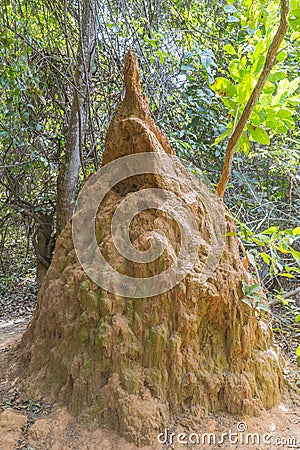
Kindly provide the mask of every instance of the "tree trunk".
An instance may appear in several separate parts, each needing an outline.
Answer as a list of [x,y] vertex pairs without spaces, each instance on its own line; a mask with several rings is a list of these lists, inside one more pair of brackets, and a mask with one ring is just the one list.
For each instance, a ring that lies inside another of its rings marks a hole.
[[54,218],[52,214],[39,214],[39,221],[37,225],[37,230],[33,237],[32,241],[34,246],[36,257],[36,281],[38,286],[41,287],[52,258],[52,249],[54,241],[53,235],[54,223]]
[[[98,184],[96,174],[85,185],[79,199],[79,210],[73,218],[73,235],[70,221],[58,238],[52,263],[41,290],[33,319],[22,339],[20,350],[20,369],[25,389],[32,394],[45,396],[67,406],[72,413],[88,423],[108,425],[127,439],[141,446],[155,443],[158,433],[176,424],[196,423],[205,413],[222,411],[252,415],[264,408],[270,408],[278,402],[283,383],[279,357],[274,346],[268,321],[259,316],[258,311],[243,302],[242,280],[251,286],[256,281],[243,267],[240,257],[238,238],[234,235],[235,225],[222,201],[186,169],[175,156],[165,136],[153,122],[148,105],[141,92],[136,57],[129,51],[125,61],[126,96],[119,106],[108,130],[103,158],[105,174]],[[130,224],[129,234],[133,252],[148,254],[149,242],[166,245],[157,258],[143,264],[131,258],[125,258],[115,246],[122,243],[126,222],[116,221],[117,234],[112,227],[112,219],[118,206],[124,205],[125,218],[136,195],[140,214],[134,214]],[[146,195],[149,190],[163,200],[168,193],[188,209],[194,218],[194,229],[178,205],[172,211],[170,200],[164,201],[155,210],[152,203],[145,209]],[[97,194],[110,176],[118,176],[123,169],[128,175],[108,191],[99,207]],[[141,175],[128,173],[128,156],[141,157],[143,162],[138,167]],[[92,268],[98,248],[114,271],[105,275],[105,266],[97,265]],[[182,251],[190,251],[196,241],[197,250],[191,267],[187,257],[176,267]],[[88,208],[94,201],[96,209],[94,221],[81,208]],[[127,276],[127,283],[116,282],[115,272]],[[175,278],[163,275],[162,282],[157,282],[155,276],[170,271]],[[148,165],[149,155],[157,157],[154,165]],[[94,234],[96,238],[96,250],[91,247]],[[157,231],[157,227],[165,234],[165,241]],[[115,163],[119,164],[116,171],[109,168]],[[176,279],[183,269],[186,273],[182,278]],[[223,248],[226,228],[229,233]],[[200,235],[194,243],[194,232]],[[82,261],[87,256],[87,265]]]
[[70,113],[69,124],[66,139],[65,151],[59,172],[57,184],[57,200],[56,217],[57,237],[73,214],[75,197],[79,174],[80,166],[83,162],[82,157],[82,151],[85,135],[89,104],[89,97],[90,83],[95,51],[96,41],[96,18],[97,2],[87,0],[83,0],[82,5],[82,21],[80,29],[80,35],[77,53],[77,63],[74,84],[73,99]]

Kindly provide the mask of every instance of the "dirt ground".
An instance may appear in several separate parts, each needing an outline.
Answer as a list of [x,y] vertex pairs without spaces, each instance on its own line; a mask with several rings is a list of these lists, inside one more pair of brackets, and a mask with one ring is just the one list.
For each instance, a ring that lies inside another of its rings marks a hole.
[[[173,439],[174,445],[164,445],[166,438],[164,431],[160,438],[161,443],[151,447],[142,447],[145,449],[196,449],[223,449],[234,448],[241,450],[247,449],[251,450],[258,449],[283,449],[300,448],[300,429],[299,424],[300,420],[299,413],[281,405],[268,413],[263,413],[260,418],[245,418],[237,420],[231,417],[223,416],[208,416],[200,426],[181,435],[179,429]],[[47,416],[36,419],[33,424],[28,415],[19,412],[12,408],[6,408],[0,415],[0,434],[1,450],[15,450],[19,449],[42,450],[86,449],[95,450],[129,450],[138,448],[134,445],[129,443],[111,431],[100,428],[94,431],[89,431],[81,427],[64,409],[56,408]],[[187,442],[197,442],[197,437],[200,443],[199,445],[184,445],[178,444],[178,439]],[[229,433],[231,429],[232,434],[230,439],[222,441],[222,433]],[[203,433],[210,433],[217,438],[215,444],[212,437],[207,436]],[[167,440],[171,443],[171,435]],[[246,444],[241,444],[242,438]],[[200,444],[204,439],[205,445]],[[255,435],[259,436],[254,440]]]
[[[0,351],[0,450],[63,450],[67,449],[86,450],[133,450],[138,448],[119,436],[115,432],[102,428],[88,430],[79,423],[63,408],[56,405],[49,405],[40,399],[28,399],[21,394],[13,383],[7,381],[5,375],[11,353],[26,324],[17,322],[13,331],[13,324],[1,328]],[[284,395],[281,404],[269,411],[263,411],[260,417],[253,418],[211,414],[201,419],[196,423],[187,419],[184,424],[184,428],[175,427],[168,430],[161,430],[162,434],[157,437],[157,443],[150,447],[143,447],[144,450],[190,449],[201,450],[209,450],[234,448],[238,450],[291,449],[300,449],[300,396],[291,390]],[[291,366],[286,369],[286,375],[293,385],[295,368]]]

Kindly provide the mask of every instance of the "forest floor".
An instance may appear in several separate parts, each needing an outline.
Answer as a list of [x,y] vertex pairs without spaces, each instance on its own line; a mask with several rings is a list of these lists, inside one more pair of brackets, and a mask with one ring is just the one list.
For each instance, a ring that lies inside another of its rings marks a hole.
[[[36,300],[36,290],[33,285],[25,286],[19,285],[14,291],[14,295],[0,297],[0,450],[63,450],[67,449],[86,450],[133,450],[138,448],[110,430],[103,428],[88,430],[76,421],[65,409],[55,405],[49,405],[42,399],[27,398],[18,390],[18,386],[7,379],[7,368],[12,362],[14,349],[32,315]],[[176,434],[172,437],[163,432],[158,443],[150,447],[142,447],[146,450],[188,449],[201,450],[230,449],[247,450],[300,449],[300,397],[293,388],[299,383],[299,368],[295,365],[294,350],[297,343],[294,334],[286,331],[289,327],[289,317],[285,310],[275,315],[275,326],[281,330],[277,335],[277,342],[284,353],[287,362],[284,374],[292,387],[283,395],[281,404],[269,411],[263,411],[259,417],[236,417],[224,414],[210,414],[197,423],[187,423],[185,428],[175,427],[170,431]],[[222,433],[228,433],[223,440]],[[186,442],[181,445],[180,440]]]

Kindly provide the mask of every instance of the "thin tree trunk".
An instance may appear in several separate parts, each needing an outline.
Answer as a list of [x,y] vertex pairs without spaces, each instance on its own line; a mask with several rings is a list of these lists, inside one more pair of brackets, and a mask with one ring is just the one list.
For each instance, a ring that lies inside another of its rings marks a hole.
[[252,92],[250,97],[238,122],[228,142],[221,177],[218,183],[216,190],[217,195],[221,198],[223,198],[230,176],[232,162],[235,149],[252,112],[258,100],[271,71],[277,61],[277,57],[279,49],[288,29],[288,22],[287,18],[289,13],[289,0],[280,0],[281,15],[278,29],[268,50],[265,63],[263,69],[255,87]]
[[53,238],[54,218],[54,214],[49,214],[41,213],[39,216],[40,222],[38,223],[36,232],[32,238],[32,242],[35,250],[36,258],[36,281],[38,286],[41,287],[50,264],[52,256],[52,249],[54,240]]
[[89,101],[88,103],[91,75],[94,58],[96,42],[96,2],[87,0],[82,0],[82,17],[81,30],[77,54],[77,63],[75,77],[75,84],[67,134],[65,152],[59,172],[57,183],[57,206],[56,210],[57,218],[57,236],[62,231],[73,213],[76,190],[79,174],[81,164],[84,170],[82,152],[82,148],[84,140],[88,113]]

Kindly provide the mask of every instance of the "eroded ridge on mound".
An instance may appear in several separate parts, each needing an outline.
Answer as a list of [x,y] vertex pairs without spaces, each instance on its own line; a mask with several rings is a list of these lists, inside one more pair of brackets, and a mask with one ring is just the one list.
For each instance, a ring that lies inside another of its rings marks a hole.
[[[144,299],[118,297],[102,289],[91,281],[78,262],[72,239],[72,227],[70,222],[57,240],[53,260],[39,294],[38,304],[33,319],[23,337],[20,349],[25,384],[28,391],[37,392],[68,406],[72,413],[91,423],[106,424],[139,446],[154,442],[158,433],[175,422],[187,418],[196,420],[207,411],[227,411],[231,413],[256,414],[263,408],[270,408],[278,402],[282,383],[280,366],[267,321],[260,319],[242,300],[242,279],[251,284],[256,281],[241,266],[238,239],[234,236],[227,236],[223,254],[217,268],[207,281],[201,283],[201,271],[206,258],[211,249],[211,238],[217,225],[210,222],[211,212],[216,210],[225,215],[225,208],[220,200],[198,180],[194,180],[211,200],[204,205],[191,188],[191,175],[187,177],[178,159],[176,166],[178,180],[149,174],[124,181],[109,192],[99,208],[95,226],[97,241],[105,258],[121,272],[137,277],[149,277],[168,268],[178,253],[180,238],[177,224],[169,215],[152,209],[144,211],[132,220],[130,233],[131,241],[141,250],[147,249],[149,233],[158,227],[166,233],[168,243],[163,254],[152,263],[142,264],[128,261],[117,252],[110,234],[111,219],[117,206],[134,191],[149,187],[169,190],[182,199],[189,207],[196,219],[201,237],[198,260],[188,275],[172,289],[157,296]],[[142,152],[158,152],[174,153],[164,135],[153,122],[146,99],[142,96],[136,56],[130,51],[125,58],[125,76],[126,96],[119,106],[108,130],[103,158],[103,165],[125,155]],[[235,231],[234,221],[226,215],[227,231]]]

